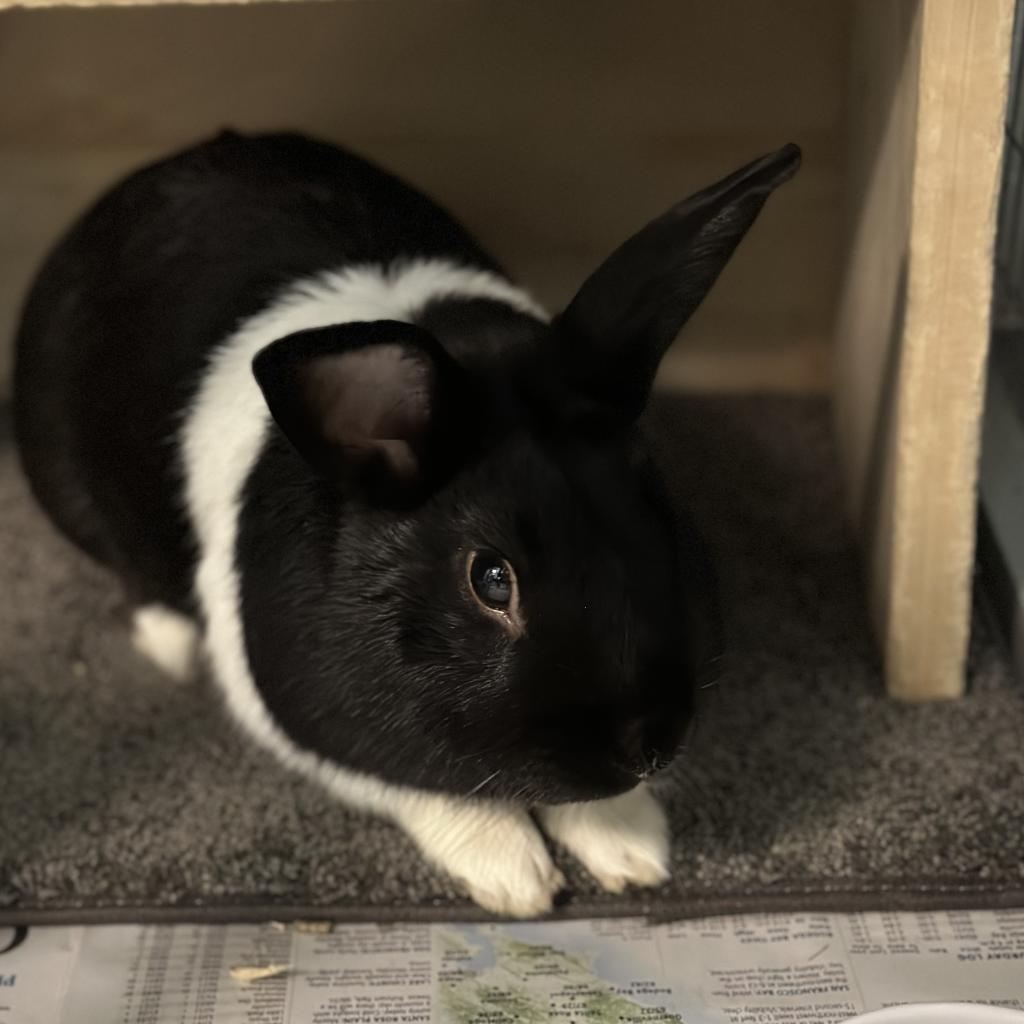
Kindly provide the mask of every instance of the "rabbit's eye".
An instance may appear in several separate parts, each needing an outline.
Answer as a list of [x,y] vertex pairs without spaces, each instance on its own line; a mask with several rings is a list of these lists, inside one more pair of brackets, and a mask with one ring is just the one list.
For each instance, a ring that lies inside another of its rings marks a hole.
[[471,556],[469,568],[469,577],[472,588],[479,600],[489,608],[498,611],[507,611],[512,600],[514,584],[514,576],[509,563],[495,553],[487,551],[480,551]]
[[508,561],[493,550],[479,549],[469,553],[465,563],[465,580],[472,595],[484,612],[499,623],[514,639],[524,635],[526,626],[521,605],[516,573]]

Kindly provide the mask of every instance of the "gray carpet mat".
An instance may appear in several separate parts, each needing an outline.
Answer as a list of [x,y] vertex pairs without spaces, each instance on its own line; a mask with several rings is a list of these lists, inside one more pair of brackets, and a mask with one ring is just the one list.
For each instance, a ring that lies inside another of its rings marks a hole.
[[[718,556],[730,653],[685,758],[661,784],[674,830],[672,880],[658,890],[601,894],[579,867],[558,853],[571,885],[563,915],[648,913],[660,917],[763,910],[1024,906],[1024,694],[1014,686],[999,647],[983,627],[974,629],[970,695],[956,703],[909,707],[887,701],[868,632],[855,553],[843,520],[827,406],[820,401],[778,398],[691,398],[658,402],[649,420],[664,448],[678,496],[693,503]],[[30,502],[7,436],[0,440],[0,922],[329,917],[353,920],[472,918],[481,916],[446,878],[423,863],[406,837],[390,825],[346,811],[313,785],[279,768],[229,727],[210,683],[172,685],[130,649],[120,594],[110,578],[61,541]]]

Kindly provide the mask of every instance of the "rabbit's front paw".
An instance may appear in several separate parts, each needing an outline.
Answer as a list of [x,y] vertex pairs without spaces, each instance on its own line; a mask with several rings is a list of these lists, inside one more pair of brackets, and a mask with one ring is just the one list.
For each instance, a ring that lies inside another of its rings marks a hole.
[[474,901],[484,908],[500,915],[523,918],[541,915],[551,910],[554,896],[564,887],[565,879],[553,863],[540,833],[524,810],[500,804],[462,802],[437,798],[425,800],[422,807],[410,814],[403,814],[399,820],[427,857],[463,884]]
[[538,809],[541,822],[549,835],[576,856],[606,891],[619,893],[628,885],[652,886],[668,880],[669,834],[665,815],[659,803],[646,787],[642,785],[624,794],[609,799],[583,803],[549,806]]

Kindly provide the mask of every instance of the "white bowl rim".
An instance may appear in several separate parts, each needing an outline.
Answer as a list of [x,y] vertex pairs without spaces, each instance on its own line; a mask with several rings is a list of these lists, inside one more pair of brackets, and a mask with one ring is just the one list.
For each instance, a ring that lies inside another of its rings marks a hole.
[[1024,1024],[1024,1012],[981,1003],[961,1002],[903,1004],[869,1012],[848,1020],[845,1024]]

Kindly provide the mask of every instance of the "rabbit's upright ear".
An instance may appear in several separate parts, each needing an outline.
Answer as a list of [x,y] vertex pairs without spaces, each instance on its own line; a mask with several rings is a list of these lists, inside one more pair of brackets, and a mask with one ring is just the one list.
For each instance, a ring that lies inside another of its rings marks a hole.
[[564,312],[556,319],[553,342],[558,348],[561,373],[583,410],[625,418],[635,417],[645,404],[660,360],[684,323],[698,307],[760,211],[771,191],[794,175],[800,164],[800,148],[790,144],[745,166],[714,185],[682,201],[622,244],[586,281]]
[[275,421],[300,454],[322,475],[362,489],[371,500],[383,504],[406,504],[425,495],[454,469],[462,448],[470,397],[461,369],[427,330],[394,320],[342,324],[303,331],[276,341],[255,355],[253,371]]

